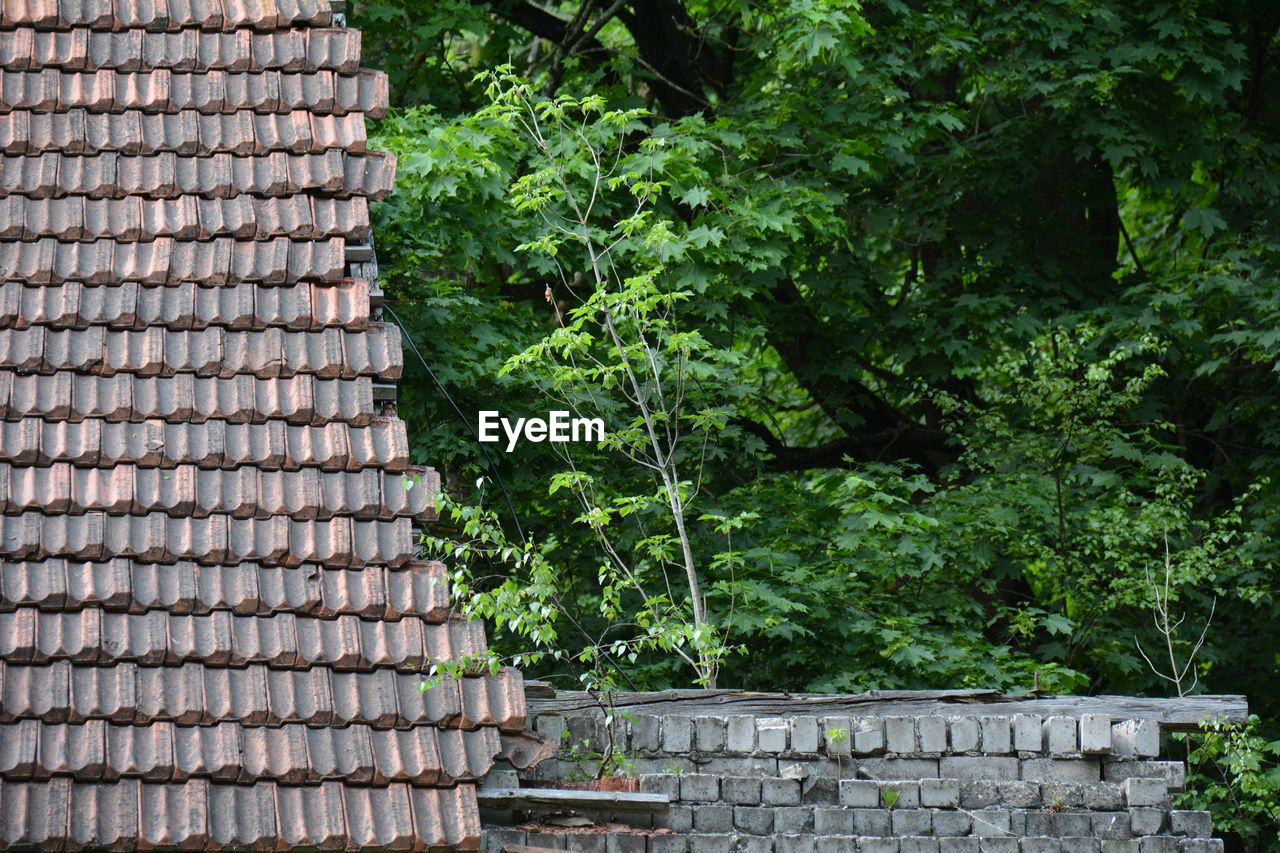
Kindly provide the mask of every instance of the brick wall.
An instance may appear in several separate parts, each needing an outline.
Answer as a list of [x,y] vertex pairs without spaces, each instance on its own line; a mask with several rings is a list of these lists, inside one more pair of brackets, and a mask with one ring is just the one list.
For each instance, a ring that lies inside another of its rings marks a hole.
[[[1203,853],[1222,853],[1222,841],[1213,839],[1209,813],[1173,809],[1172,797],[1184,787],[1184,764],[1159,759],[1160,729],[1153,720],[1113,720],[1103,715],[791,717],[635,715],[634,721],[619,721],[616,735],[645,791],[669,795],[670,811],[660,816],[591,815],[595,820],[617,822],[611,832],[570,832],[491,824],[486,830],[487,849],[498,851],[504,843],[609,853],[697,853],[717,851],[796,853]],[[605,741],[604,721],[597,715],[541,713],[534,723],[539,732],[563,738],[561,754],[528,772],[527,780],[568,780],[585,769],[567,758],[567,746],[585,741],[596,751]]]

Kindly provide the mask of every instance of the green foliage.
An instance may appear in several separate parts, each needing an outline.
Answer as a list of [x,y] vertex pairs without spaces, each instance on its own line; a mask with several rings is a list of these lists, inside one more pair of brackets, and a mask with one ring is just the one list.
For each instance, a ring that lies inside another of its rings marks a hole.
[[[1280,229],[1274,201],[1280,191],[1280,22],[1258,3],[878,3],[805,0],[732,5],[656,0],[615,4],[377,1],[357,7],[368,55],[384,58],[397,107],[370,138],[399,156],[398,191],[374,210],[385,291],[466,418],[485,408],[529,416],[556,404],[603,414],[610,434],[601,446],[526,445],[488,460],[436,388],[410,363],[400,400],[416,460],[442,469],[453,502],[436,534],[465,569],[458,586],[479,611],[503,619],[494,643],[534,675],[575,680],[594,667],[602,687],[686,684],[700,674],[657,637],[712,656],[722,685],[813,690],[973,686],[1060,691],[1166,692],[1138,651],[1165,647],[1150,614],[1168,553],[1171,611],[1188,619],[1169,645],[1185,661],[1211,612],[1214,619],[1195,661],[1201,690],[1247,693],[1264,720],[1280,711],[1277,492],[1270,478],[1280,462]],[[649,428],[677,433],[667,478],[634,460],[655,451]],[[525,546],[490,485],[500,477],[533,544]],[[681,404],[639,407],[678,387]]]
[[1205,722],[1201,727],[1201,734],[1185,736],[1189,746],[1189,769],[1186,792],[1178,799],[1178,807],[1210,811],[1218,833],[1232,835],[1258,853],[1275,853],[1280,850],[1280,740],[1268,740],[1262,735],[1260,719],[1254,714],[1243,727],[1230,726],[1219,720]]

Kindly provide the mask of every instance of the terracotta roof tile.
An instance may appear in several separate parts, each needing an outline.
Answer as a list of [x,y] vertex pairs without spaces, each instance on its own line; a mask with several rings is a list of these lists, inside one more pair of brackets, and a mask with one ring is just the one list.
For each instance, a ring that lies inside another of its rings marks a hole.
[[29,70],[35,62],[35,49],[36,34],[32,29],[23,28],[8,34],[5,39],[0,40],[0,67],[15,70]]
[[[71,665],[66,660],[33,666],[11,663],[7,665],[0,722],[39,718],[47,723],[99,719],[131,724],[157,720],[205,726],[220,722],[278,726],[287,723],[342,726],[355,722],[379,729],[462,725],[459,683],[447,681],[423,693],[419,689],[420,675],[385,669],[370,671],[335,671],[319,664],[305,670],[268,669],[265,664],[251,664],[241,669],[216,669],[195,662],[178,665],[138,666],[131,662],[117,662],[110,666]],[[519,731],[523,718],[523,706],[519,714],[500,718],[500,730]],[[462,679],[462,689],[472,682],[501,682],[502,674]],[[484,688],[490,693],[511,688],[509,681]]]
[[[249,465],[265,470],[290,470],[314,467],[324,471],[358,471],[377,466],[389,474],[406,472],[407,450],[403,427],[388,419],[375,419],[366,427],[354,427],[337,422],[320,426],[288,426],[276,421],[255,428],[218,419],[187,425],[156,420],[108,423],[91,418],[74,425],[65,422],[25,419],[0,423],[0,443],[10,464],[47,466],[66,461],[81,466],[112,467],[126,462],[147,467],[193,464],[203,468],[236,468]],[[430,472],[423,477],[426,493],[437,489],[438,479]]]
[[413,845],[415,828],[409,800],[409,789],[401,784],[382,788],[367,788],[343,787],[344,809],[347,820],[348,832],[353,845],[361,848],[374,847],[395,850],[407,850]]
[[5,811],[7,815],[21,816],[21,819],[0,821],[0,845],[27,847],[45,850],[62,849],[68,836],[71,781],[63,778],[48,782],[32,783],[0,783],[0,797],[5,798]]
[[313,789],[279,786],[275,790],[279,830],[282,844],[290,849],[299,847],[324,850],[341,849],[346,842],[346,824],[342,800],[342,785],[330,782]]
[[462,850],[474,850],[478,848],[480,836],[480,821],[474,786],[460,785],[450,789],[426,788],[411,788],[409,794],[417,838],[427,848],[450,845]]
[[41,667],[20,666],[18,662],[0,658],[0,668],[4,675],[0,696],[4,699],[0,704],[0,721],[27,718],[37,718],[52,722],[66,722],[71,711],[70,698],[72,669],[69,662],[64,661]]
[[504,674],[447,681],[422,693],[416,672],[447,657],[467,659],[485,649],[481,627],[449,616],[444,567],[416,562],[409,517],[427,514],[438,476],[410,468],[403,422],[375,415],[371,379],[394,380],[403,369],[399,330],[370,320],[370,280],[376,285],[376,261],[346,264],[345,241],[369,242],[368,197],[382,198],[393,184],[394,157],[365,152],[364,118],[385,111],[386,77],[359,69],[360,34],[334,28],[327,0],[4,0],[0,26],[0,359],[0,720],[0,834],[48,848],[146,847],[282,849],[292,845],[413,849],[478,845],[478,814],[471,780],[486,772],[502,746],[497,731],[518,730],[524,711],[518,680]]
[[393,188],[396,164],[395,155],[384,152],[368,152],[359,156],[348,155],[343,159],[344,182],[343,191],[348,194],[365,196],[373,200],[379,200],[388,196]]
[[209,845],[208,818],[208,793],[204,780],[193,780],[182,786],[143,784],[138,786],[138,809],[139,819],[138,842],[140,847],[179,847],[183,849],[200,849]]
[[[43,65],[78,70],[96,70],[102,68],[122,70],[138,70],[143,67],[143,31],[137,30],[115,33],[79,29],[70,31],[84,37],[84,53],[73,63],[47,62]],[[41,34],[52,38],[62,33]]]
[[361,34],[357,29],[313,29],[307,31],[307,68],[328,68],[344,73],[352,73],[358,69],[361,50]]
[[99,511],[79,516],[45,516],[37,512],[4,517],[0,525],[5,535],[2,552],[11,560],[41,560],[56,557],[99,562],[107,554],[131,557],[144,562],[172,563],[193,555],[200,564],[235,564],[247,560],[293,566],[311,562],[334,568],[352,568],[381,563],[397,566],[408,562],[413,540],[408,519],[389,521],[354,521],[342,517],[322,526],[280,518],[267,520],[235,519],[222,514],[202,519],[153,516],[111,518]]
[[254,850],[271,850],[275,847],[276,825],[275,802],[275,786],[269,782],[253,785],[209,785],[208,790],[209,798],[208,815],[211,840],[216,847],[233,847]]
[[[307,117],[310,125],[311,151],[317,153],[330,149],[340,149],[353,153],[364,153],[367,140],[363,116],[358,113],[351,113],[341,116],[320,116],[308,113]],[[0,142],[4,139],[0,132]]]

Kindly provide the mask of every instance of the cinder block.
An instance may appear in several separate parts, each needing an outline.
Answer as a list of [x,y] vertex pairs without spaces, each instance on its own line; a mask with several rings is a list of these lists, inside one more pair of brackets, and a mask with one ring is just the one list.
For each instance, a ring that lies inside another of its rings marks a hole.
[[702,834],[689,839],[689,845],[690,853],[745,853],[749,847],[754,851],[759,851],[758,846],[751,845],[747,842],[759,841],[759,838],[745,838],[732,834]]
[[819,752],[820,738],[819,726],[817,718],[809,716],[800,716],[791,719],[791,729],[790,752],[804,754],[815,754]]
[[1109,715],[1097,714],[1083,714],[1080,721],[1080,750],[1086,754],[1102,754],[1109,753],[1111,749],[1111,721]]
[[858,853],[857,839],[850,836],[819,836],[815,841],[816,853]]
[[892,810],[891,823],[894,834],[900,837],[907,836],[921,836],[932,832],[932,816],[930,811],[926,809],[910,808],[896,808]]
[[979,743],[979,726],[977,720],[972,717],[956,717],[950,719],[950,741],[952,753],[965,753],[977,750]]
[[782,807],[774,810],[774,833],[781,835],[794,835],[802,833],[812,833],[814,826],[814,809],[810,807]]
[[1012,719],[1013,741],[1013,749],[1020,752],[1043,752],[1043,721],[1041,717],[1032,715],[1015,715]]
[[691,751],[693,742],[693,726],[691,717],[681,715],[669,715],[664,717],[662,728],[662,750],[669,753],[686,753]]
[[921,753],[940,754],[945,752],[947,748],[947,723],[944,717],[930,715],[918,717],[917,726],[919,738],[919,746]]
[[900,853],[939,853],[939,843],[937,839],[926,837],[904,837],[900,839]]
[[[1094,837],[1104,841],[1126,840],[1132,837],[1128,812],[1113,812],[1111,813],[1095,813],[1091,815],[1091,833]],[[1107,850],[1105,842],[1102,849]]]
[[727,803],[741,805],[759,805],[761,797],[761,779],[757,777],[726,776],[721,778],[720,787],[722,800]]
[[699,804],[693,808],[693,827],[695,832],[715,834],[732,832],[734,825],[734,807],[724,804]]
[[607,853],[607,836],[597,833],[564,833],[565,849],[577,853]]
[[939,838],[940,853],[980,853],[979,840],[975,838]]
[[843,779],[839,783],[840,801],[842,805],[861,808],[876,808],[879,804],[879,786],[873,781],[865,780]]
[[959,806],[960,792],[960,780],[948,779],[925,779],[920,781],[920,802],[923,807],[946,808],[955,808]]
[[1101,782],[1082,786],[1081,791],[1084,805],[1088,808],[1094,810],[1111,811],[1118,810],[1124,807],[1124,794],[1120,785],[1107,782]]
[[816,807],[814,811],[814,832],[819,835],[851,835],[853,831],[853,816],[850,810],[840,807]]
[[692,807],[681,805],[671,805],[665,814],[654,815],[654,828],[668,829],[678,833],[686,833],[692,830]]
[[1067,759],[1045,758],[1036,758],[1023,761],[1021,765],[1022,780],[1041,782],[1057,782],[1083,785],[1100,781],[1101,771],[1099,760],[1093,758]]
[[639,833],[617,832],[610,832],[607,837],[606,847],[607,853],[645,853],[647,836]]
[[812,768],[807,764],[803,762],[796,762],[788,764],[782,764],[780,761],[780,768],[777,775],[782,778],[788,779],[803,780],[808,778],[812,773]]
[[1221,839],[1184,839],[1182,843],[1182,853],[1224,853],[1224,841]]
[[762,780],[761,797],[761,802],[766,805],[800,805],[800,784],[798,780],[775,778],[766,778]]
[[1068,808],[1077,808],[1083,806],[1083,785],[1055,782],[1041,783],[1041,795],[1043,804],[1054,811]]
[[1130,778],[1152,778],[1165,780],[1171,791],[1181,791],[1185,783],[1185,766],[1179,761],[1123,760],[1119,761],[1105,760],[1103,764],[1105,781],[1121,783]]
[[1140,839],[1140,848],[1141,853],[1180,853],[1181,844],[1179,839],[1168,836],[1161,836],[1159,837],[1147,837]]
[[903,716],[891,716],[884,719],[886,739],[885,744],[887,752],[897,753],[903,755],[911,755],[918,752],[915,724],[915,718]]
[[1127,805],[1131,807],[1140,806],[1154,806],[1167,805],[1169,798],[1167,783],[1161,779],[1150,779],[1130,778],[1123,783],[1123,788]]
[[1013,837],[1003,836],[998,836],[994,837],[985,837],[980,839],[979,844],[979,850],[983,853],[1018,853],[1018,839]]
[[1022,809],[1037,808],[1041,807],[1040,785],[1034,782],[1016,781],[1009,782],[998,782],[997,786],[1000,802],[1005,807]]
[[1057,812],[1051,814],[1051,825],[1053,830],[1051,834],[1059,837],[1066,836],[1082,836],[1091,833],[1091,814],[1083,812]]
[[1211,815],[1208,811],[1190,810],[1172,810],[1169,814],[1171,831],[1176,835],[1194,838],[1209,838],[1213,833]]
[[602,748],[604,741],[604,725],[603,720],[595,717],[576,716],[566,719],[569,744],[579,744],[585,742],[589,749],[598,751]]
[[917,780],[925,778],[940,778],[939,767],[940,759],[906,758],[888,757],[884,758],[864,758],[856,760],[861,774],[868,778],[886,780]]
[[856,835],[878,837],[891,835],[892,831],[891,813],[883,809],[860,809],[853,809],[854,831]]
[[827,754],[832,757],[851,755],[852,751],[853,732],[850,717],[823,717],[822,725],[823,744]]
[[527,835],[525,831],[521,830],[502,828],[485,828],[483,832],[484,838],[484,845],[486,849],[499,850],[505,845],[525,845],[527,841]]
[[[665,774],[672,775],[690,772],[700,772],[700,766],[685,755],[664,755],[658,753],[650,757],[638,756],[634,759],[633,772],[638,775],[647,774]],[[563,778],[561,775],[555,778]]]
[[855,754],[862,755],[881,754],[885,749],[885,731],[883,718],[861,718],[853,721],[853,750]]
[[562,740],[565,730],[564,718],[561,714],[543,713],[536,718],[534,727],[537,732],[558,741]]
[[1125,839],[1101,839],[1100,846],[1101,853],[1139,853],[1139,843],[1137,840]]
[[1010,718],[1005,716],[980,717],[982,751],[987,755],[1006,754],[1012,751],[1011,722]]
[[661,750],[661,718],[655,715],[637,714],[632,725],[632,746],[636,751],[645,752],[656,752]]
[[899,840],[894,838],[875,837],[871,838],[863,838],[859,840],[859,850],[863,853],[899,853]]
[[801,781],[801,803],[805,805],[835,805],[839,803],[838,784],[839,780],[835,778],[811,776]]
[[1024,814],[1023,834],[1029,836],[1048,836],[1054,833],[1053,819],[1053,812],[1047,811],[1037,811]]
[[986,808],[969,812],[973,822],[972,834],[977,837],[986,838],[1006,836],[1010,834],[1010,813],[1007,809],[993,808]]
[[673,833],[654,833],[649,836],[647,849],[648,853],[687,853],[688,843],[686,836]]
[[944,756],[939,761],[939,777],[963,780],[986,779],[1017,779],[1019,774],[1019,759],[1009,756]]
[[991,780],[973,780],[961,782],[960,793],[960,806],[964,808],[981,808],[999,803],[999,797],[996,782]]
[[694,718],[695,743],[697,751],[709,753],[717,753],[725,748],[726,738],[726,722],[724,718],[712,716],[699,716]]
[[1061,853],[1061,841],[1056,838],[1020,838],[1020,847],[1021,853]]
[[713,803],[719,801],[719,777],[711,774],[682,774],[680,778],[680,799],[685,802],[706,803]]
[[664,794],[673,802],[680,801],[681,776],[674,774],[643,774],[638,777],[641,793],[655,793]]
[[1077,720],[1073,717],[1061,716],[1050,716],[1044,720],[1044,734],[1046,746],[1050,754],[1057,756],[1079,753],[1078,726]]
[[774,757],[767,757],[755,755],[729,755],[721,757],[706,758],[701,755],[692,771],[697,772],[712,773],[724,776],[778,776],[778,760]]
[[932,816],[933,835],[941,837],[951,837],[966,836],[970,833],[972,822],[968,814],[963,811],[935,811]]
[[758,835],[766,835],[773,832],[773,820],[774,810],[770,808],[750,807],[739,806],[733,809],[733,818],[735,827],[741,831]]
[[[887,808],[891,798],[893,802],[892,808],[903,809],[911,809],[918,808],[920,804],[919,782],[899,782],[885,783],[881,785],[881,801]],[[890,790],[894,794],[888,794]]]
[[1118,757],[1154,757],[1159,754],[1160,736],[1158,722],[1151,720],[1128,720],[1114,723],[1111,728],[1112,754]]
[[764,837],[748,837],[729,835],[731,853],[773,853],[773,839]]
[[762,752],[775,754],[785,752],[787,748],[787,737],[788,721],[783,718],[761,718],[756,720],[757,749]]
[[773,853],[815,853],[815,840],[813,835],[776,835],[773,840]]
[[1158,835],[1164,826],[1165,810],[1151,807],[1140,807],[1128,809],[1132,834],[1139,836]]
[[731,752],[740,753],[753,753],[756,748],[756,721],[754,717],[743,715],[735,715],[727,717],[727,736],[726,749]]
[[1061,839],[1062,845],[1062,853],[1100,853],[1100,845],[1099,841],[1090,837],[1071,837]]

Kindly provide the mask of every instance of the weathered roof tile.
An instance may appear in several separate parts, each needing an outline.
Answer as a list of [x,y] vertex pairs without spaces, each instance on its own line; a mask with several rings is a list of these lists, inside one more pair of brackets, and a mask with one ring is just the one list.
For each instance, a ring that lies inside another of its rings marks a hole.
[[282,849],[290,845],[418,850],[479,842],[473,780],[486,772],[500,746],[497,734],[524,721],[518,682],[503,674],[445,682],[423,693],[413,669],[484,651],[483,630],[449,616],[443,567],[414,562],[410,517],[424,516],[440,483],[432,471],[410,471],[404,423],[375,412],[371,380],[394,380],[403,369],[398,330],[370,320],[371,263],[346,264],[345,243],[369,241],[368,201],[391,191],[395,158],[365,151],[364,117],[385,110],[386,76],[359,70],[360,34],[334,28],[327,0],[62,0],[2,0],[0,52],[0,446],[0,821],[8,840],[50,848]]

